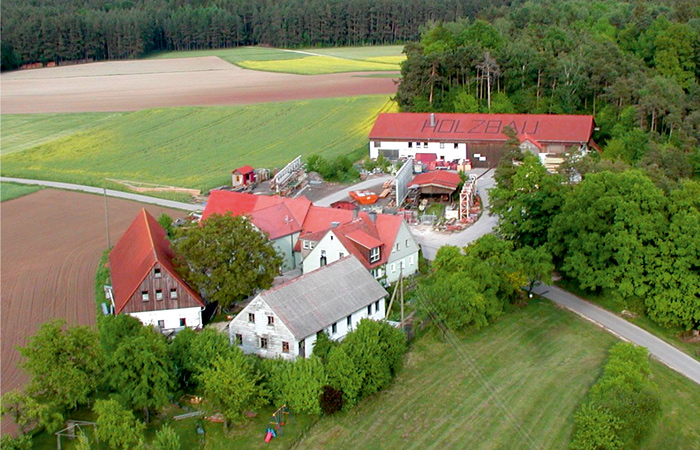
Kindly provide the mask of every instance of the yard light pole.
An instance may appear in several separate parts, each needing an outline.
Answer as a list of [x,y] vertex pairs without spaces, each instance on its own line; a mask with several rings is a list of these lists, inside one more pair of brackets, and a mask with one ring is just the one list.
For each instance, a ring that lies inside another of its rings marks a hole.
[[111,248],[110,234],[109,229],[109,221],[108,208],[107,201],[106,188],[103,188],[103,192],[105,209],[106,229],[107,244],[107,249]]

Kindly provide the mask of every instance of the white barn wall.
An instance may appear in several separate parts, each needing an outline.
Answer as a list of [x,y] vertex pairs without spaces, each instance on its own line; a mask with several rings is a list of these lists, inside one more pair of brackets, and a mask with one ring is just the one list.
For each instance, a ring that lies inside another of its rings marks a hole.
[[420,148],[416,147],[419,141],[411,141],[412,147],[409,147],[409,141],[370,141],[370,157],[375,159],[379,156],[380,151],[389,150],[394,150],[398,151],[398,158],[415,158],[416,153],[433,153],[437,155],[438,160],[452,161],[455,160],[462,160],[467,158],[467,143],[457,143],[457,149],[454,142],[427,142],[427,148],[424,146],[425,142],[420,142]]
[[341,258],[340,253],[347,257],[350,253],[343,245],[331,229],[317,244],[316,244],[303,261],[302,273],[308,273],[321,267],[320,260],[322,251],[326,251],[326,259],[327,264],[337,261]]
[[158,326],[158,321],[162,319],[165,323],[164,329],[175,329],[182,328],[180,325],[180,319],[185,318],[187,327],[192,328],[198,328],[202,326],[201,311],[201,307],[184,308],[130,313],[128,314],[137,318],[146,326]]
[[[404,277],[414,274],[418,269],[418,255],[419,247],[413,236],[404,221],[402,221],[385,267],[386,271],[386,278],[389,283],[397,281],[401,272],[400,268],[402,261],[404,265],[403,272]],[[409,245],[405,246],[408,240]]]

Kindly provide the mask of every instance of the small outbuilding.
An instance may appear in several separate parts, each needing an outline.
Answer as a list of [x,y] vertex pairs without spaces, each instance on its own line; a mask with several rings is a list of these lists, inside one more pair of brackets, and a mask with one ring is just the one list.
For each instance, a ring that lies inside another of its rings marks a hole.
[[256,178],[255,169],[249,165],[245,165],[232,171],[232,185],[234,188],[239,187],[244,187],[255,182]]
[[271,358],[279,357],[289,360],[312,355],[318,333],[326,332],[332,340],[341,340],[363,319],[384,320],[386,291],[354,256],[347,257],[259,294],[230,322],[229,330],[231,343],[240,346],[245,353]]
[[421,196],[451,196],[457,189],[462,180],[458,173],[444,170],[437,170],[416,175],[409,184],[409,188],[415,188],[419,190]]

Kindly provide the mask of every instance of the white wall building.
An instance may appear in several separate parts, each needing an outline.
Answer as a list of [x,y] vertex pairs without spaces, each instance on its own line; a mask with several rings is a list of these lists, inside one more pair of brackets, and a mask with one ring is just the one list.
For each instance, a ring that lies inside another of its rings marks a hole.
[[230,323],[229,329],[231,344],[240,346],[244,352],[270,358],[281,357],[290,361],[299,356],[307,357],[312,354],[318,333],[326,332],[332,340],[342,340],[362,319],[381,320],[385,317],[385,300],[388,294],[367,271],[365,267],[352,255],[257,295]]

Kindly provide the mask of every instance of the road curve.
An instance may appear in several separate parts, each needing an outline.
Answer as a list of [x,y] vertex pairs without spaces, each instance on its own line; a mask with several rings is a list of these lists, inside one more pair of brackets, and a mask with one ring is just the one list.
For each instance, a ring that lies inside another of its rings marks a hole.
[[542,285],[535,288],[533,292],[594,322],[625,340],[647,348],[653,357],[696,383],[700,384],[700,362],[650,333],[606,310],[590,303],[556,286]]
[[[204,209],[202,205],[191,204],[163,199],[120,191],[107,189],[105,194],[111,197],[126,199],[144,203],[157,205],[169,208],[190,211],[195,211]],[[69,190],[104,195],[104,188],[57,182],[5,177],[0,177],[0,182],[9,182],[14,183],[44,186],[59,189]]]

